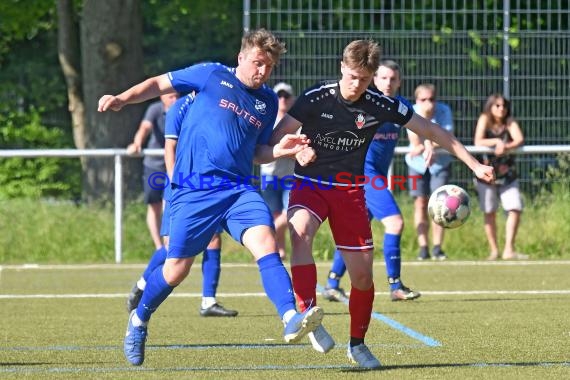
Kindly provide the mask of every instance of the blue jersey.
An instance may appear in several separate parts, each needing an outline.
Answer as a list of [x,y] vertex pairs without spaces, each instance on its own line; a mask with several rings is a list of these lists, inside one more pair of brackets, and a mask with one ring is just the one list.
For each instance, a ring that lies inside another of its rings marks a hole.
[[278,105],[277,95],[266,84],[258,89],[247,88],[236,76],[235,70],[216,63],[206,63],[194,65],[184,69],[168,73],[172,85],[179,93],[189,93],[193,91],[199,93],[183,120],[180,133],[172,182],[181,187],[200,188],[203,184],[203,180],[206,176],[210,185],[234,183],[242,183],[252,174],[253,160],[256,144],[267,144],[271,136],[277,113]]
[[[169,109],[165,118],[165,138],[168,139],[178,140],[179,135],[182,127],[183,121],[187,115],[190,108],[194,100],[194,95],[191,93],[178,99]],[[163,198],[165,201],[169,201],[171,197],[171,186],[166,186],[163,194]]]
[[165,128],[165,138],[177,140],[179,136],[183,121],[189,110],[194,100],[194,95],[191,93],[178,99],[169,109],[166,115]]
[[[377,129],[366,155],[365,164],[365,175],[372,177],[381,174],[379,175],[387,176],[389,167],[393,158],[399,137],[401,126],[393,123],[384,123]],[[394,97],[411,109],[412,107],[411,103],[406,99],[400,96]]]

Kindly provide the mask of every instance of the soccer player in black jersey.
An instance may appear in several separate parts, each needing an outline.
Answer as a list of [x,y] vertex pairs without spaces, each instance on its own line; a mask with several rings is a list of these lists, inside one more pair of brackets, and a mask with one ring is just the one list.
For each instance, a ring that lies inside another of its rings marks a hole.
[[[342,253],[351,281],[349,307],[350,317],[350,338],[347,354],[350,360],[365,368],[379,368],[380,363],[363,342],[370,321],[374,297],[373,269],[373,240],[364,197],[364,185],[368,179],[364,175],[364,163],[367,150],[379,125],[387,121],[402,125],[423,137],[436,142],[463,161],[479,178],[488,182],[493,180],[493,169],[478,162],[454,136],[414,113],[413,109],[396,99],[385,96],[370,85],[380,61],[380,47],[374,40],[356,40],[345,46],[341,63],[341,79],[319,84],[304,91],[278,125],[272,139],[273,143],[286,133],[294,133],[302,126],[301,133],[310,137],[311,145],[296,155],[297,161],[295,172],[297,180],[291,193],[288,214],[292,245],[291,266],[293,285],[301,310],[313,307],[316,303],[317,274],[312,252],[313,239],[319,227],[327,218],[337,247]],[[334,341],[321,324],[309,337],[314,348],[321,352],[328,352],[334,345]],[[431,157],[427,157],[426,162],[431,163]]]

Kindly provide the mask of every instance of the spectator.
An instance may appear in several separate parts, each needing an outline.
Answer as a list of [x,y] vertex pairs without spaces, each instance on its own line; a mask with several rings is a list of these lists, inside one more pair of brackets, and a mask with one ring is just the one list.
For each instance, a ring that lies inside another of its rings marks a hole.
[[523,204],[518,182],[515,164],[515,155],[509,153],[523,145],[524,137],[518,123],[511,115],[510,103],[502,94],[493,94],[488,97],[477,123],[474,138],[474,145],[494,148],[494,154],[483,154],[482,163],[493,166],[496,174],[496,180],[494,184],[489,184],[478,181],[476,183],[480,206],[484,214],[485,232],[491,250],[488,260],[497,260],[499,253],[497,241],[496,214],[500,197],[502,208],[507,212],[505,240],[505,244],[502,254],[502,259],[506,260],[517,259],[528,259],[527,255],[515,252],[515,241],[523,208]]
[[[408,135],[412,151],[405,157],[408,164],[410,194],[414,199],[414,223],[420,248],[418,260],[425,260],[430,258],[428,239],[428,234],[431,223],[433,246],[431,257],[435,260],[445,260],[447,257],[442,248],[444,237],[444,228],[431,221],[428,217],[427,207],[429,198],[432,192],[437,188],[448,183],[450,175],[450,165],[453,157],[446,152],[435,151],[440,146],[431,141],[423,139],[408,129]],[[420,84],[415,91],[415,102],[414,109],[417,114],[437,124],[446,131],[453,133],[453,121],[450,107],[446,104],[436,100],[436,87],[432,84]],[[431,155],[432,160],[426,162],[421,158]],[[416,165],[419,160],[420,165]]]
[[[261,193],[269,208],[273,215],[276,233],[276,239],[280,256],[284,260],[286,257],[285,245],[287,230],[287,220],[286,211],[288,204],[293,172],[294,171],[295,161],[290,158],[280,158],[273,162],[260,165],[260,174],[264,179],[261,184]],[[279,102],[276,123],[280,120],[291,107],[295,100],[293,88],[289,83],[281,82],[274,86],[273,90],[277,94]]]

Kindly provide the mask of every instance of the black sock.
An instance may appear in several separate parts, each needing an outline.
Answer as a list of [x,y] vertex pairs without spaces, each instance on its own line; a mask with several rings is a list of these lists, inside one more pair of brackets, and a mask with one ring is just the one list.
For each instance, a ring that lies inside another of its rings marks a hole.
[[357,346],[364,343],[364,338],[360,338],[350,337],[350,346],[353,347]]

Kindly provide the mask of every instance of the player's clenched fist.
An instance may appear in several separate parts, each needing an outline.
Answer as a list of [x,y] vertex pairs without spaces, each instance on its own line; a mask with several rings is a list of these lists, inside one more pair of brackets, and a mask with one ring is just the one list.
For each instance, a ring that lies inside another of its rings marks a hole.
[[98,103],[98,111],[100,112],[104,112],[110,109],[114,111],[119,111],[124,105],[124,104],[118,97],[111,95],[105,95],[100,98],[100,99]]

